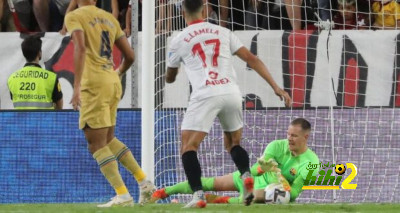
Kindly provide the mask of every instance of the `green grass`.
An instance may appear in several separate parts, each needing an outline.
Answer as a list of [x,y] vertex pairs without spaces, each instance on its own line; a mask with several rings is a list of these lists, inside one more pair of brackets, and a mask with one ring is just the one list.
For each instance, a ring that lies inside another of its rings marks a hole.
[[137,205],[133,207],[116,207],[105,209],[96,208],[96,204],[4,204],[0,206],[0,213],[23,213],[27,212],[32,213],[43,213],[47,212],[56,213],[70,213],[74,212],[85,213],[121,213],[126,212],[135,213],[156,212],[163,213],[186,212],[199,212],[208,213],[215,212],[220,213],[243,212],[250,212],[277,213],[282,212],[317,213],[330,212],[334,213],[349,212],[382,212],[386,213],[391,212],[399,212],[400,204],[301,204],[279,205],[265,205],[261,204],[248,206],[236,205],[209,204],[206,209],[182,209],[183,204],[153,204],[142,206]]

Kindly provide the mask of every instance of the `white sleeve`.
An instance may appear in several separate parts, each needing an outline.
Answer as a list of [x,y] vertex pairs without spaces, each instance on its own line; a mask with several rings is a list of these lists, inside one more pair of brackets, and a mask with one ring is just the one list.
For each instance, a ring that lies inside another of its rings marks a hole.
[[167,67],[176,68],[178,68],[180,64],[181,60],[181,58],[178,53],[179,47],[179,43],[177,38],[173,39],[169,48],[168,55],[168,62]]
[[232,55],[236,53],[236,51],[240,49],[243,45],[242,43],[236,35],[231,31],[229,32],[230,34],[230,50]]

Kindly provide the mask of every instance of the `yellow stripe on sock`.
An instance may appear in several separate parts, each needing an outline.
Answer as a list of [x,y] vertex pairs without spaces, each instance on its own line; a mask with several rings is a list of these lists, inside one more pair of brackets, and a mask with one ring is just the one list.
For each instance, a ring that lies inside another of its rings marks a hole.
[[145,179],[146,177],[146,176],[142,169],[138,168],[140,169],[135,170],[135,173],[133,174],[138,183],[139,183]]
[[128,190],[126,186],[124,184],[123,186],[115,188],[115,190],[117,194],[118,195],[122,195],[128,193]]

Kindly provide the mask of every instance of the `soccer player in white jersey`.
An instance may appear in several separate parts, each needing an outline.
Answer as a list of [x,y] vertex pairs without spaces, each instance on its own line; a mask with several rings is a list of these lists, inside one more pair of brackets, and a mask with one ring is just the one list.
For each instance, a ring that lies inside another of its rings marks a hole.
[[169,52],[168,69],[166,75],[166,82],[171,83],[175,81],[180,63],[184,63],[186,73],[193,88],[189,104],[182,123],[182,144],[181,149],[182,161],[187,178],[193,192],[193,199],[184,207],[191,208],[204,208],[206,204],[201,182],[201,169],[197,155],[198,147],[209,131],[215,118],[218,117],[224,132],[224,143],[234,162],[240,172],[244,187],[243,200],[245,205],[249,205],[254,197],[253,192],[254,181],[250,174],[248,153],[240,145],[243,124],[242,111],[242,100],[240,91],[236,82],[236,78],[231,59],[232,55],[236,55],[250,65],[262,78],[266,80],[273,89],[276,95],[285,101],[286,106],[291,106],[291,99],[287,92],[280,88],[273,79],[263,62],[250,52],[230,30],[219,26],[204,22],[202,16],[203,0],[183,0],[184,17],[188,26],[172,40]]

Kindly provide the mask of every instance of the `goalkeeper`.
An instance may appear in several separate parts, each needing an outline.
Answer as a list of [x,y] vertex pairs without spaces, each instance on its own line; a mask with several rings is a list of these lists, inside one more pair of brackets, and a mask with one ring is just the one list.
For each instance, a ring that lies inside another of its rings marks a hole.
[[[290,191],[290,201],[293,202],[301,193],[304,181],[308,173],[307,166],[311,165],[319,165],[319,158],[313,151],[308,148],[307,141],[311,130],[311,126],[309,122],[302,118],[298,118],[292,121],[287,131],[287,139],[277,140],[271,142],[266,148],[263,155],[251,169],[251,173],[254,178],[254,189],[255,197],[254,202],[265,202],[264,191],[265,187],[272,183],[282,183],[285,190]],[[240,197],[234,197],[210,195],[206,195],[207,203],[242,203],[243,184],[238,170],[236,172],[222,176],[205,178],[201,179],[203,189],[206,191],[236,191],[240,192]],[[189,184],[185,181],[165,188],[160,189],[153,193],[152,200],[154,202],[160,199],[163,199],[171,195],[180,193],[185,194],[189,194],[193,193]],[[319,171],[316,168],[315,172]]]

